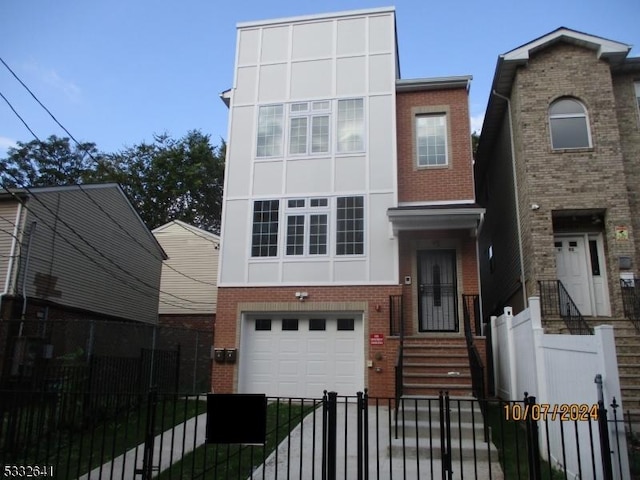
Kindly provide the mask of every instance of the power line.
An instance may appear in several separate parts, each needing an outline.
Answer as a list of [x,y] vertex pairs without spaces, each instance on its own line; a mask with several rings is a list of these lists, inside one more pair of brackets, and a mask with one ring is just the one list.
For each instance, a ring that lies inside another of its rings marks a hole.
[[[32,97],[47,113],[54,121],[75,142],[76,146],[82,150],[98,165],[105,166],[97,159],[96,159],[90,151],[84,147],[38,98],[33,92],[8,65],[0,56],[0,61],[20,84],[23,86]],[[157,259],[163,260],[152,252],[136,238],[130,234],[128,230],[123,227],[84,189],[81,184],[78,184],[79,189],[113,222],[129,237],[140,246]],[[180,271],[171,265],[164,263],[168,268],[182,276],[196,282],[218,287],[216,283],[210,282],[198,279]],[[21,117],[6,98],[0,93],[3,98],[25,126],[41,145],[45,145],[27,124],[25,120]],[[201,236],[195,233],[193,234]]]
[[[121,281],[133,289],[142,294],[146,295],[148,292],[143,291],[134,284],[124,279],[118,277],[103,265],[90,256],[65,236],[57,229],[53,227],[43,218],[26,205],[26,202],[3,184],[2,188],[10,194],[27,210],[44,225],[48,228],[57,236],[63,240],[75,250],[110,276],[119,281]],[[99,254],[99,255],[112,264],[119,270],[131,276],[144,286],[152,290],[161,293],[167,293],[145,282],[116,264],[88,243],[71,228],[67,227]],[[193,310],[200,310],[180,304],[176,304],[159,298],[159,301],[171,306]],[[57,219],[65,224],[64,220],[54,213],[38,199],[37,199]],[[175,298],[190,303],[199,303],[179,297]]]
[[[107,257],[89,242],[64,220],[55,213],[43,202],[26,186],[20,185],[27,192],[56,218],[59,220],[82,241],[99,255],[112,264],[119,270],[137,280],[139,283],[159,292],[187,303],[206,305],[214,305],[214,302],[199,302],[180,297],[170,293],[162,291],[140,279],[120,266]],[[43,143],[33,131],[15,109],[9,100],[0,92],[0,95],[25,126],[32,134],[39,143]],[[2,187],[22,204],[27,210],[32,212],[36,216],[37,216],[18,196],[3,184]],[[12,173],[5,169],[5,172],[15,180],[19,186],[21,182]],[[84,255],[84,252],[75,248]],[[69,243],[75,247],[70,241]]]

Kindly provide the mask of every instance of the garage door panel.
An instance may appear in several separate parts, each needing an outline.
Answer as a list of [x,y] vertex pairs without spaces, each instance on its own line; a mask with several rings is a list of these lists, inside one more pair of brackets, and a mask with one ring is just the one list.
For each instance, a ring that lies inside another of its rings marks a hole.
[[[310,397],[319,398],[325,390],[334,391],[346,395],[351,395],[364,388],[364,342],[362,316],[355,315],[352,330],[338,330],[338,316],[325,313],[315,313],[297,317],[298,330],[282,330],[282,318],[288,318],[274,314],[259,314],[261,319],[271,318],[271,330],[255,330],[255,321],[250,317],[244,323],[240,367],[239,390],[243,392],[264,393],[270,396],[297,397]],[[285,325],[296,325],[289,318]],[[324,323],[317,319],[325,319]]]

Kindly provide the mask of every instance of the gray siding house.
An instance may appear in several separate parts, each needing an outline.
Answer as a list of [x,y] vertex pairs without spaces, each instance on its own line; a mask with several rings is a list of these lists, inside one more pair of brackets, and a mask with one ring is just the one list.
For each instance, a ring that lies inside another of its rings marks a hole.
[[35,188],[0,194],[0,295],[2,320],[14,320],[20,318],[41,318],[45,315],[57,315],[61,320],[72,313],[78,317],[116,319],[156,324],[158,319],[158,307],[162,262],[167,256],[117,184],[98,184],[93,185]]

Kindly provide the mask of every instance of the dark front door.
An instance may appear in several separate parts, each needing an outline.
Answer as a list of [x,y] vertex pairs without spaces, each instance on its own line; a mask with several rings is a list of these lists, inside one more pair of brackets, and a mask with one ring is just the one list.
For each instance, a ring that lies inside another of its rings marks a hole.
[[458,332],[457,299],[456,276],[456,255],[455,250],[426,250],[418,252],[419,304],[419,330],[423,332],[431,331],[436,332]]

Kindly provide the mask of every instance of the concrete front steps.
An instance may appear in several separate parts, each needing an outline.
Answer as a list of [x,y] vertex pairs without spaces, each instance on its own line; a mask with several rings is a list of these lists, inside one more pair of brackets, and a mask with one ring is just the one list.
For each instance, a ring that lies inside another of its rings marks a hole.
[[[402,458],[409,462],[419,462],[427,464],[432,461],[442,460],[440,406],[438,398],[429,398],[404,396],[399,404],[398,417],[398,434],[396,439],[393,427],[389,453],[395,458]],[[480,467],[484,471],[500,472],[497,449],[492,442],[486,442],[484,424],[479,402],[474,399],[452,396],[449,403],[450,419],[450,450],[454,471],[459,475],[461,469],[470,475]]]
[[436,396],[442,391],[447,391],[451,396],[472,397],[472,386],[471,375],[465,338],[461,336],[434,336],[422,338],[405,338],[403,358],[403,394],[418,396]]

